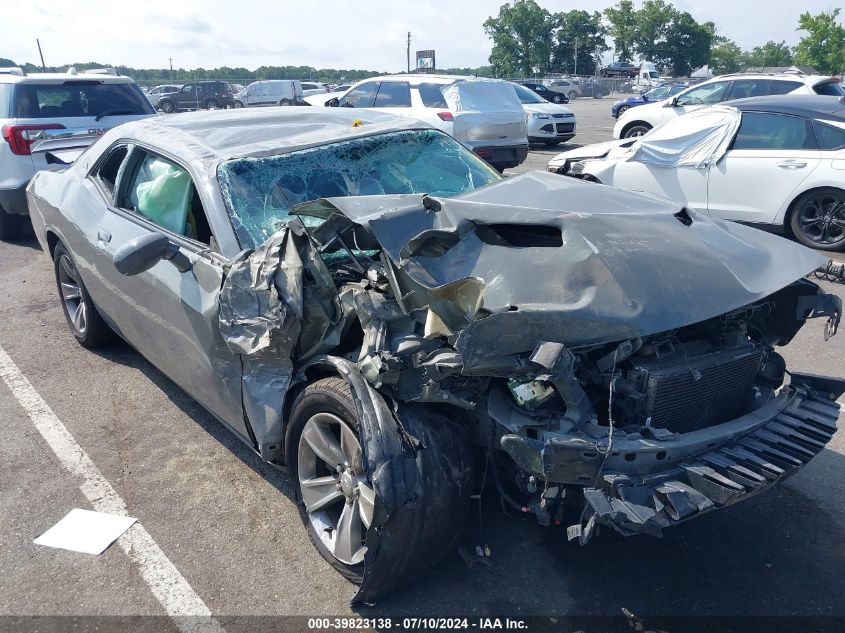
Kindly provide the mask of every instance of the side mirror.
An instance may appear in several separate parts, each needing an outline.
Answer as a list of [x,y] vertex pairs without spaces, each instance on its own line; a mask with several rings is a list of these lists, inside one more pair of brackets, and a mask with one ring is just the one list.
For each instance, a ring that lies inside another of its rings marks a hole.
[[671,99],[666,106],[667,107],[677,107],[678,103],[677,104],[678,98],[677,96]]
[[339,100],[337,97],[330,99],[326,102],[324,103],[325,107],[338,107],[339,105]]
[[178,246],[170,241],[163,233],[149,233],[132,239],[118,248],[113,255],[113,262],[119,273],[129,276],[137,275],[150,269],[160,261],[165,260],[169,261],[181,272],[185,272],[191,268],[191,261],[180,251]]

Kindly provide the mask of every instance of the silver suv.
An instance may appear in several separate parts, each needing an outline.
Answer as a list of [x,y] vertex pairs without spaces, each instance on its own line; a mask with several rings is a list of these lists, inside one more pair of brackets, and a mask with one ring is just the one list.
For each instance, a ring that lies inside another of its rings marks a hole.
[[84,148],[109,129],[123,122],[154,115],[155,111],[143,93],[131,78],[117,75],[113,68],[80,72],[71,67],[67,73],[26,74],[21,68],[1,68],[0,73],[0,130],[3,139],[0,143],[0,239],[11,239],[19,235],[26,221],[27,211],[25,188],[36,171],[62,169],[68,165],[59,152],[34,151],[51,145],[60,139],[65,153],[70,147]]

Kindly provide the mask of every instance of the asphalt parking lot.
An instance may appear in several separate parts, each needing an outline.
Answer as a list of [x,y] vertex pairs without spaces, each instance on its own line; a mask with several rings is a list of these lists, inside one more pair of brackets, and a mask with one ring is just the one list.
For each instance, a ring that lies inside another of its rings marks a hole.
[[[782,486],[737,506],[705,516],[670,531],[660,540],[648,537],[622,538],[606,532],[583,548],[567,542],[563,531],[505,519],[492,497],[484,502],[481,540],[491,546],[493,566],[468,568],[456,554],[438,571],[376,605],[350,609],[353,588],[319,557],[302,527],[286,474],[261,462],[195,402],[124,343],[95,353],[80,348],[68,331],[59,305],[51,263],[32,237],[16,243],[0,243],[0,360],[7,377],[14,366],[24,377],[122,499],[182,579],[227,631],[249,629],[232,615],[280,615],[618,615],[623,608],[639,615],[845,615],[843,568],[845,564],[845,436],[841,431],[813,462]],[[91,509],[91,502],[36,426],[32,411],[47,415],[40,403],[0,383],[0,539],[0,615],[166,615],[136,550],[113,546],[99,557],[37,546],[32,541],[73,508]],[[845,376],[845,333],[823,342],[823,319],[810,322],[783,353],[792,370]],[[577,101],[571,106],[578,116],[578,144],[611,138],[610,99]],[[561,148],[533,150],[521,169],[540,168]],[[845,286],[824,284],[828,291],[845,296]],[[160,631],[174,627],[162,619]]]

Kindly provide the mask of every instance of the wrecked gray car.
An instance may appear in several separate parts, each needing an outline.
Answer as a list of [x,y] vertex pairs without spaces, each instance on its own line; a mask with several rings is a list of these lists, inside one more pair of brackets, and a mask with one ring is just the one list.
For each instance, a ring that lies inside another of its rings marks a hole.
[[459,542],[472,494],[485,480],[504,508],[568,527],[567,537],[586,543],[601,525],[624,535],[650,534],[749,497],[790,476],[822,450],[835,431],[844,380],[790,372],[775,347],[787,344],[809,318],[822,317],[829,337],[838,327],[842,302],[803,277],[825,260],[806,248],[752,228],[726,223],[660,199],[535,172],[504,179],[463,146],[427,125],[372,112],[278,110],[193,113],[131,123],[110,131],[63,173],[39,173],[27,190],[36,237],[54,262],[58,292],[72,333],[86,347],[101,345],[116,331],[266,460],[290,468],[307,533],[325,559],[360,587],[355,599],[373,601],[436,563]]

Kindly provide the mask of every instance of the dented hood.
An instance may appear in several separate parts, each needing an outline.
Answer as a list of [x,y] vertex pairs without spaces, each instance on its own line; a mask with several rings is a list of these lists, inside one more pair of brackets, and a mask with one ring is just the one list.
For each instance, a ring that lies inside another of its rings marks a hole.
[[484,367],[503,355],[531,351],[539,340],[559,342],[571,347],[610,342],[662,332],[711,318],[766,297],[822,265],[826,259],[807,248],[762,231],[690,211],[659,198],[541,172],[529,172],[450,199],[433,199],[418,195],[335,198],[326,201],[351,220],[368,227],[396,269],[396,278],[408,309],[429,307],[451,333],[459,334],[456,346],[464,356],[465,371]]

